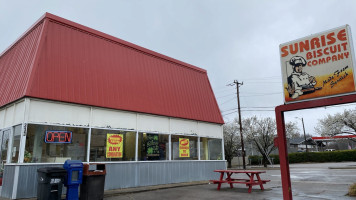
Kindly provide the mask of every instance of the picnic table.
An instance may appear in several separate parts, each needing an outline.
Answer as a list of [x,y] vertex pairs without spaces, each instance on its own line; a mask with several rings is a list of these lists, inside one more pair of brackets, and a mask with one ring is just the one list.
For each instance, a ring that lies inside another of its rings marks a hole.
[[[233,184],[245,184],[249,187],[248,191],[250,194],[252,190],[252,186],[256,185],[260,185],[261,190],[264,190],[263,184],[264,184],[270,181],[271,180],[263,180],[260,178],[260,174],[265,172],[265,171],[245,170],[214,170],[214,172],[216,172],[220,173],[220,179],[218,180],[210,180],[213,184],[218,184],[217,190],[220,190],[221,186],[222,183],[226,183],[230,184],[230,188],[233,188]],[[234,174],[245,174],[249,177],[244,179],[242,178],[234,178],[230,177]],[[226,174],[226,178],[224,180],[224,178],[225,173]]]

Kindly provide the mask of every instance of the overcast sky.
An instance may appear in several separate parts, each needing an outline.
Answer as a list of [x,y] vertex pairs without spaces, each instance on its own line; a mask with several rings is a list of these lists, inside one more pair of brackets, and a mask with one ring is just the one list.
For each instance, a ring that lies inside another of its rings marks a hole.
[[[300,38],[347,24],[351,25],[351,31],[356,33],[356,1],[352,0],[267,0],[209,0],[124,0],[102,1],[80,0],[70,1],[64,0],[36,1],[0,0],[0,53],[9,46],[46,12],[51,13],[152,50],[207,70],[210,81],[224,118],[227,123],[237,116],[236,88],[232,86],[225,86],[236,80],[243,83],[240,90],[242,113],[243,118],[255,115],[262,117],[274,117],[274,107],[283,104],[283,92],[279,51],[279,45]],[[301,127],[301,120],[294,118],[303,116],[307,133],[314,134],[314,127],[319,119],[327,115],[356,107],[353,105],[341,106],[286,113],[286,121],[296,121]]]

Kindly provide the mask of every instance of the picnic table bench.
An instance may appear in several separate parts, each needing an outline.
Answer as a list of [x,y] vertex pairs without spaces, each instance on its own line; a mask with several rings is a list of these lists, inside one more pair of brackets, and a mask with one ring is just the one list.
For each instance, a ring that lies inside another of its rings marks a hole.
[[[230,184],[230,188],[233,188],[233,184],[244,184],[249,187],[248,191],[250,194],[252,190],[252,186],[256,185],[260,185],[261,190],[264,190],[263,184],[265,184],[271,180],[263,180],[260,178],[260,174],[266,172],[264,171],[244,170],[214,170],[214,172],[216,172],[220,173],[220,179],[218,180],[211,180],[209,181],[215,184],[218,184],[217,190],[220,190],[221,186],[222,183],[226,183]],[[234,174],[245,174],[249,177],[245,179],[235,178],[230,177]],[[226,174],[226,178],[224,180],[224,174]]]

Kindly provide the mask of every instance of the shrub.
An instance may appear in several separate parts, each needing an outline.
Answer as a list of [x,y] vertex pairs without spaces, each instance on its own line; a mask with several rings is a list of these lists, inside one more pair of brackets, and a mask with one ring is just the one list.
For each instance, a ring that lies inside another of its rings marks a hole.
[[279,156],[280,155],[270,155],[271,158],[273,158],[273,164],[279,164],[280,163]]
[[249,164],[254,165],[258,165],[260,161],[260,158],[261,160],[262,156],[253,155],[255,156],[249,156],[248,159],[249,159],[251,163]]
[[[250,161],[252,165],[259,165],[260,163],[261,158],[262,160],[262,156],[255,155],[253,156],[249,156],[248,158]],[[271,160],[273,157],[273,164],[279,164],[279,155],[270,155]]]
[[[319,152],[312,152],[292,153],[288,154],[288,157],[289,163],[300,163],[313,162],[317,163],[330,162],[335,162],[352,161],[356,161],[356,150],[345,150],[341,151],[337,151]],[[262,156],[249,156],[249,159],[251,159],[252,165],[258,165]],[[270,155],[271,158],[273,158],[273,162],[274,164],[278,164],[280,163],[279,159],[279,155]]]
[[356,161],[356,150],[346,150],[344,151],[321,152],[313,152],[293,153],[289,154],[288,159],[289,157],[289,163],[313,162],[333,162],[352,161]]

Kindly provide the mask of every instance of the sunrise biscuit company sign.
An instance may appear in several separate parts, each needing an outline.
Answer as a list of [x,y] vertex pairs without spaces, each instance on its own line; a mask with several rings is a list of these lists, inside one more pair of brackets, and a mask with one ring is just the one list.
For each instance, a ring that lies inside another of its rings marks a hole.
[[332,96],[355,92],[354,73],[354,58],[350,27],[347,25],[317,34],[316,34],[280,45],[280,52],[284,93],[285,103],[289,103],[318,98],[323,97]]

